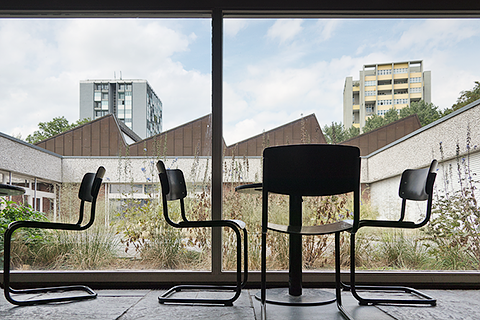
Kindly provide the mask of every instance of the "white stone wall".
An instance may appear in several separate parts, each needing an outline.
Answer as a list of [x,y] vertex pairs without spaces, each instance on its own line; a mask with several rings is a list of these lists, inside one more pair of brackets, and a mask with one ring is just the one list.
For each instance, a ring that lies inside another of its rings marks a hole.
[[[362,159],[362,182],[370,184],[371,205],[379,210],[379,218],[386,219],[397,217],[400,212],[401,201],[398,195],[398,190],[401,173],[406,169],[427,167],[433,159],[437,159],[440,163],[438,167],[435,188],[435,192],[443,193],[445,188],[445,178],[450,181],[449,187],[450,191],[457,190],[460,186],[458,182],[456,154],[458,145],[460,162],[463,158],[467,159],[467,137],[470,136],[470,157],[470,167],[474,178],[480,176],[480,125],[477,124],[480,118],[480,100],[460,110],[445,117],[436,122],[417,131],[403,139],[384,148]],[[424,203],[411,203],[407,208],[407,218],[415,221],[421,218],[425,211]],[[451,165],[453,169],[453,175],[446,175],[446,171]],[[440,150],[440,142],[443,150],[443,156]]]
[[427,167],[433,159],[441,160],[442,156],[440,152],[440,143],[442,143],[443,151],[443,158],[445,161],[455,158],[457,142],[460,148],[460,152],[462,155],[466,153],[466,146],[467,132],[470,131],[471,143],[472,148],[478,144],[480,148],[480,100],[464,108],[467,110],[460,110],[445,117],[436,122],[422,128],[400,140],[381,149],[362,159],[362,166],[366,165],[362,170],[362,182],[373,182],[378,181],[399,175],[407,168],[418,168]]
[[20,175],[28,177],[37,178],[52,182],[62,182],[62,161],[61,157],[45,151],[32,145],[6,135],[0,133],[0,170],[4,172],[10,172],[13,174]]

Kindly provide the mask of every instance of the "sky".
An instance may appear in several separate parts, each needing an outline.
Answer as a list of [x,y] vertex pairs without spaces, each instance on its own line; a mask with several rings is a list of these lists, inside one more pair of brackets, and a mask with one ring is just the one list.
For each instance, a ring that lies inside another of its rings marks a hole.
[[[224,136],[227,146],[308,115],[315,114],[321,127],[343,119],[343,90],[345,78],[351,76],[355,80],[359,80],[359,72],[365,64],[424,60],[424,69],[432,73],[432,102],[442,110],[454,104],[463,90],[471,90],[480,78],[480,64],[478,60],[480,49],[480,19],[224,19]],[[55,117],[64,116],[71,122],[77,121],[79,116],[79,84],[80,80],[111,79],[146,79],[163,103],[163,130],[168,130],[211,113],[211,19],[0,19],[0,132],[24,139],[38,128],[38,123],[51,120]]]

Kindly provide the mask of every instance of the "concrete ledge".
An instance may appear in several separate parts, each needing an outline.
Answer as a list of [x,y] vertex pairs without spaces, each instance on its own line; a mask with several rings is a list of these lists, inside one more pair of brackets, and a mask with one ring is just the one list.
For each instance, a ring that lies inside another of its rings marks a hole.
[[[208,271],[188,271],[166,270],[124,271],[107,270],[103,271],[14,271],[11,276],[12,285],[19,287],[64,284],[85,284],[97,288],[165,288],[174,284],[191,283],[208,283],[213,284],[234,283],[236,279],[235,272],[225,272],[215,275]],[[388,285],[405,285],[420,288],[465,289],[480,289],[480,271],[357,271],[357,284]],[[304,287],[334,287],[334,271],[304,271],[303,276]],[[288,286],[288,271],[272,271],[267,274],[267,280],[270,287]],[[248,287],[255,288],[260,286],[260,271],[249,272]],[[341,273],[343,281],[349,283],[349,273],[345,271]]]

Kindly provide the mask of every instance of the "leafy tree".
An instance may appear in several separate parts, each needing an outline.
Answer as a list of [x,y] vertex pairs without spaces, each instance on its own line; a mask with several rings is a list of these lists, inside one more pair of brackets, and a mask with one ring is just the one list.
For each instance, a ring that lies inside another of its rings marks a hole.
[[90,121],[90,119],[86,118],[70,124],[67,119],[63,116],[59,117],[55,117],[52,121],[46,122],[41,122],[38,124],[39,130],[34,131],[34,133],[27,136],[26,141],[33,144],[42,141],[55,135],[71,129],[86,123]]
[[357,136],[360,134],[360,128],[352,126],[351,127],[345,130],[345,140],[348,140]]
[[416,102],[412,102],[411,105],[400,110],[400,118],[403,118],[416,113],[419,118],[421,126],[424,126],[439,119],[442,115],[437,106],[432,103],[427,103],[422,100]]
[[364,127],[363,128],[363,133],[365,133],[374,130],[387,124],[383,116],[380,116],[376,114],[371,115],[366,122]]
[[450,108],[448,108],[444,110],[442,116],[444,116],[452,112],[461,108],[466,105],[479,99],[480,99],[480,83],[479,81],[475,81],[475,85],[473,89],[471,90],[461,91],[460,96],[457,100],[456,104],[455,104]]
[[437,109],[439,108],[432,103],[427,103],[423,100],[416,102],[412,102],[411,105],[404,108],[398,110],[394,108],[392,108],[386,112],[384,116],[372,115],[366,122],[364,127],[363,132],[368,132],[390,123],[414,114],[416,114],[419,118],[421,126],[424,126],[440,118],[443,114]]
[[345,129],[342,123],[331,122],[333,123],[330,125],[325,125],[322,130],[326,140],[330,144],[336,144],[341,142],[352,138],[360,134],[360,129],[352,126],[348,129]]
[[402,117],[399,116],[399,110],[395,108],[391,108],[386,112],[384,116],[385,124],[389,124],[390,123],[398,120]]
[[331,125],[325,125],[322,130],[327,143],[332,144],[336,144],[344,140],[344,128],[341,122],[340,123],[334,122],[333,121]]

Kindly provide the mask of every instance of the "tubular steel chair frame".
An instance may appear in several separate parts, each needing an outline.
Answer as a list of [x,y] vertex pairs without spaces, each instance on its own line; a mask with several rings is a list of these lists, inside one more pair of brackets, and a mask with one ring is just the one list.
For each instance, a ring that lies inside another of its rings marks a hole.
[[[227,227],[232,229],[235,233],[237,241],[237,260],[236,285],[178,285],[173,287],[168,290],[158,298],[160,303],[188,303],[211,304],[222,304],[226,306],[232,306],[234,301],[238,299],[247,281],[248,275],[248,242],[246,226],[244,222],[239,220],[222,220],[192,221],[188,220],[185,211],[184,198],[188,195],[182,170],[176,169],[166,169],[163,161],[157,161],[157,167],[162,189],[163,214],[167,223],[176,228],[216,228]],[[228,299],[208,299],[198,298],[194,299],[182,298],[174,298],[170,296],[177,292],[185,290],[225,291],[235,291],[234,296]],[[178,199],[180,203],[182,221],[175,222],[170,219],[168,212],[168,201],[173,201]],[[244,274],[242,282],[242,239],[241,230],[243,230],[244,262]]]
[[[433,160],[429,168],[419,169],[408,169],[403,172],[399,188],[399,197],[402,198],[402,204],[400,217],[398,221],[380,220],[360,220],[358,228],[367,227],[402,228],[407,229],[419,228],[427,224],[430,219],[432,202],[433,190],[436,174],[437,161]],[[343,285],[346,289],[351,290],[353,296],[358,300],[360,305],[377,304],[387,303],[394,304],[429,304],[432,306],[436,306],[436,300],[426,294],[412,288],[403,286],[371,286],[363,285],[357,286],[355,276],[355,234],[351,233],[351,262],[350,285]],[[422,297],[422,299],[372,299],[361,297],[356,289],[367,291],[402,291],[417,296]],[[416,223],[412,221],[405,221],[405,213],[407,200],[416,201],[427,201],[427,207],[424,219],[420,222]]]
[[[335,268],[336,298],[337,306],[342,315],[348,319],[352,319],[343,307],[341,293],[342,287],[340,269],[340,233],[345,231],[352,232],[358,227],[360,198],[360,153],[358,147],[333,145],[303,144],[305,145],[290,145],[265,148],[263,155],[263,171],[262,228],[261,284],[261,294],[262,314],[266,313],[266,238],[268,229],[292,235],[312,235],[335,234]],[[313,226],[279,225],[268,222],[268,197],[270,193],[289,195],[290,201],[303,196],[325,196],[349,193],[353,192],[354,197],[353,220],[345,220],[323,225]]]
[[[85,230],[91,226],[94,222],[95,216],[96,201],[105,171],[104,167],[99,167],[96,173],[88,173],[84,175],[79,191],[78,196],[81,201],[80,206],[79,218],[76,224],[32,221],[15,221],[10,224],[5,232],[4,251],[4,260],[3,285],[5,297],[10,303],[21,306],[80,300],[96,298],[97,294],[89,287],[82,285],[78,285],[38,288],[22,289],[19,290],[11,288],[10,283],[11,239],[14,231],[20,228],[31,228],[80,231]],[[16,300],[11,294],[30,294],[60,292],[66,292],[68,291],[85,291],[86,294],[80,295],[28,300]],[[84,225],[82,225],[84,217],[84,210],[85,202],[91,202],[90,220]]]

